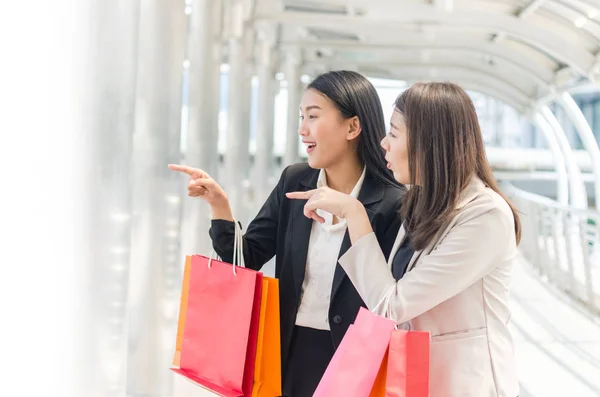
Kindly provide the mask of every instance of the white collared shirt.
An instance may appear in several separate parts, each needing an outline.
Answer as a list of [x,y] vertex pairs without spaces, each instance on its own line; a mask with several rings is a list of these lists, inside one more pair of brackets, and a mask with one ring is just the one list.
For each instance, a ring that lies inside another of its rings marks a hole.
[[[346,219],[339,219],[337,224],[333,224],[333,215],[317,209],[317,214],[326,219],[323,224],[313,221],[310,237],[304,280],[302,286],[302,296],[296,320],[296,325],[321,330],[330,330],[328,315],[332,287],[334,275],[342,242],[347,228]],[[365,178],[366,167],[361,176],[350,194],[353,198],[357,198]],[[325,171],[321,170],[318,178],[317,187],[328,186]]]

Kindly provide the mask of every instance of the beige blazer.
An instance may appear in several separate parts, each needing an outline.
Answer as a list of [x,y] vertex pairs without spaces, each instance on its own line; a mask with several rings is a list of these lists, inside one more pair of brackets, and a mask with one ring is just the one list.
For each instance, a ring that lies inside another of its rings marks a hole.
[[509,300],[509,287],[517,253],[513,216],[509,206],[501,196],[485,186],[480,179],[474,178],[462,193],[452,222],[423,250],[414,253],[405,276],[396,283],[391,272],[391,262],[405,236],[405,230],[401,227],[388,262],[385,260],[374,234],[368,234],[355,243],[339,261],[366,304],[373,311],[386,295],[389,300],[388,311],[397,322],[413,330],[431,332],[430,365],[430,397],[515,397],[520,393],[515,367],[513,341],[507,325],[510,319]]

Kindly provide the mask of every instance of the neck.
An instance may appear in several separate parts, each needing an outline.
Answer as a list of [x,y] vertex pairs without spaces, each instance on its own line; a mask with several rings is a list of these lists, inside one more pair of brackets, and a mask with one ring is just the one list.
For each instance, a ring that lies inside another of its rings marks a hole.
[[363,167],[360,163],[357,158],[353,157],[339,162],[325,169],[325,174],[327,178],[327,185],[332,189],[346,194],[350,194],[363,173]]

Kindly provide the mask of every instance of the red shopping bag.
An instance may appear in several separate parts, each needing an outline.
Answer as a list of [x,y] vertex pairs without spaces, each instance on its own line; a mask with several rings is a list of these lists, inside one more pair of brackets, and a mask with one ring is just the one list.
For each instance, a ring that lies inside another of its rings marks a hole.
[[395,326],[393,321],[377,315],[361,307],[354,324],[351,325],[335,353],[312,397],[332,397],[369,396],[373,387],[388,347],[391,333]]
[[228,397],[251,396],[259,321],[262,283],[262,274],[253,270],[235,266],[235,275],[233,265],[196,255],[192,259],[190,270],[185,325],[181,347],[179,368],[173,370],[199,385],[220,395]]
[[430,347],[430,339],[429,332],[422,332],[397,330],[392,332],[390,340],[386,381],[386,390],[385,397],[429,397],[429,369]]

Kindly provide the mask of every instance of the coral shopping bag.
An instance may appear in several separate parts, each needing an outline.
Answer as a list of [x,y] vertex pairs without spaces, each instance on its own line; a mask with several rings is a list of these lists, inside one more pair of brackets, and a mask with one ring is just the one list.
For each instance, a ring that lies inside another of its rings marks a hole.
[[180,355],[179,368],[173,370],[209,390],[228,397],[251,396],[255,357],[262,284],[262,274],[252,270],[237,267],[235,276],[232,271],[232,265],[201,256],[192,256],[189,284],[188,301]]
[[[184,312],[183,335],[179,356],[179,367],[173,370],[199,385],[220,395],[228,397],[251,396],[252,390],[258,331],[262,285],[262,273],[202,256],[194,255],[191,259],[187,295],[187,308]],[[236,227],[236,239],[234,243],[234,263],[243,264],[243,253],[237,248],[240,236]]]
[[351,325],[335,353],[312,397],[336,397],[369,396],[373,387],[388,348],[391,334],[395,327],[395,322],[373,313],[361,307],[357,316],[355,323]]
[[385,397],[429,397],[429,370],[430,348],[430,336],[429,332],[421,332],[397,330],[392,332],[389,347],[389,352],[386,381],[386,390]]

